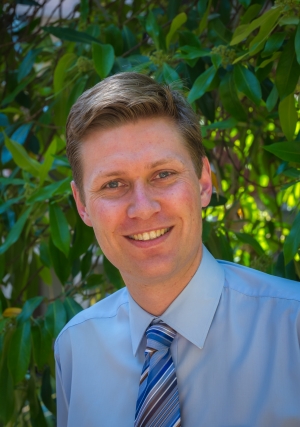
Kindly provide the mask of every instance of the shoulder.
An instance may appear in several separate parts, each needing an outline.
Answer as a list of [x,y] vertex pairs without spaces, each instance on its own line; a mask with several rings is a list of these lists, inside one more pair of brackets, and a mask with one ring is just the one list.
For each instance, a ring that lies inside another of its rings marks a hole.
[[82,311],[73,317],[66,325],[62,330],[56,340],[56,344],[63,334],[68,330],[86,322],[90,321],[94,319],[108,319],[116,317],[120,309],[127,305],[128,305],[128,297],[127,288],[122,288],[122,289],[105,298],[92,306]]
[[218,263],[223,267],[225,275],[225,280],[224,287],[230,290],[236,291],[251,297],[260,297],[262,298],[267,297],[276,299],[289,300],[300,302],[300,282],[298,282],[271,275],[237,264],[225,261],[218,260]]

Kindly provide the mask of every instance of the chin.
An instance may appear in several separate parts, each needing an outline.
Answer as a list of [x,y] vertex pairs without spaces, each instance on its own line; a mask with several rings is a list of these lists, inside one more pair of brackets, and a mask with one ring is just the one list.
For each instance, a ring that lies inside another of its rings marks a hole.
[[157,281],[163,281],[169,278],[178,274],[177,269],[178,264],[173,263],[168,265],[168,263],[159,261],[159,263],[155,262],[151,262],[143,263],[139,264],[134,267],[133,266],[125,272],[131,276],[135,276],[144,281]]

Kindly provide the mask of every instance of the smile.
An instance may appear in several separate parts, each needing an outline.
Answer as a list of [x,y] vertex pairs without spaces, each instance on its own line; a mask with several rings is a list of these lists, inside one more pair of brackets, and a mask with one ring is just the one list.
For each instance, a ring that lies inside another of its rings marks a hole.
[[128,237],[134,240],[145,241],[152,240],[157,238],[163,235],[169,231],[171,227],[167,228],[166,228],[155,230],[148,232],[141,233],[130,235]]

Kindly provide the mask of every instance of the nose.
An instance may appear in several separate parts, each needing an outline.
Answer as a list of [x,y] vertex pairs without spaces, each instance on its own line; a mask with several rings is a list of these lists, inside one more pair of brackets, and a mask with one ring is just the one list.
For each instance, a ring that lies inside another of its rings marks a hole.
[[160,211],[161,207],[159,201],[155,197],[155,196],[149,187],[143,183],[135,183],[134,187],[131,194],[131,199],[127,210],[127,214],[129,218],[139,218],[145,220],[150,218],[154,214]]

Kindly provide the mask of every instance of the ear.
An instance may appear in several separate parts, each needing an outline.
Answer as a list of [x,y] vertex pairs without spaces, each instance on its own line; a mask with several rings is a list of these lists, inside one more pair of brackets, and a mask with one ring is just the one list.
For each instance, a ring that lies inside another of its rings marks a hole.
[[73,194],[76,204],[78,212],[80,216],[86,225],[92,227],[92,224],[87,211],[86,207],[82,201],[81,199],[79,190],[77,186],[73,180],[71,183],[71,186]]
[[207,158],[208,157],[204,157],[203,160],[203,164],[202,173],[200,179],[199,178],[200,187],[201,195],[200,193],[201,199],[202,207],[206,207],[209,203],[211,198],[212,192],[211,167]]

